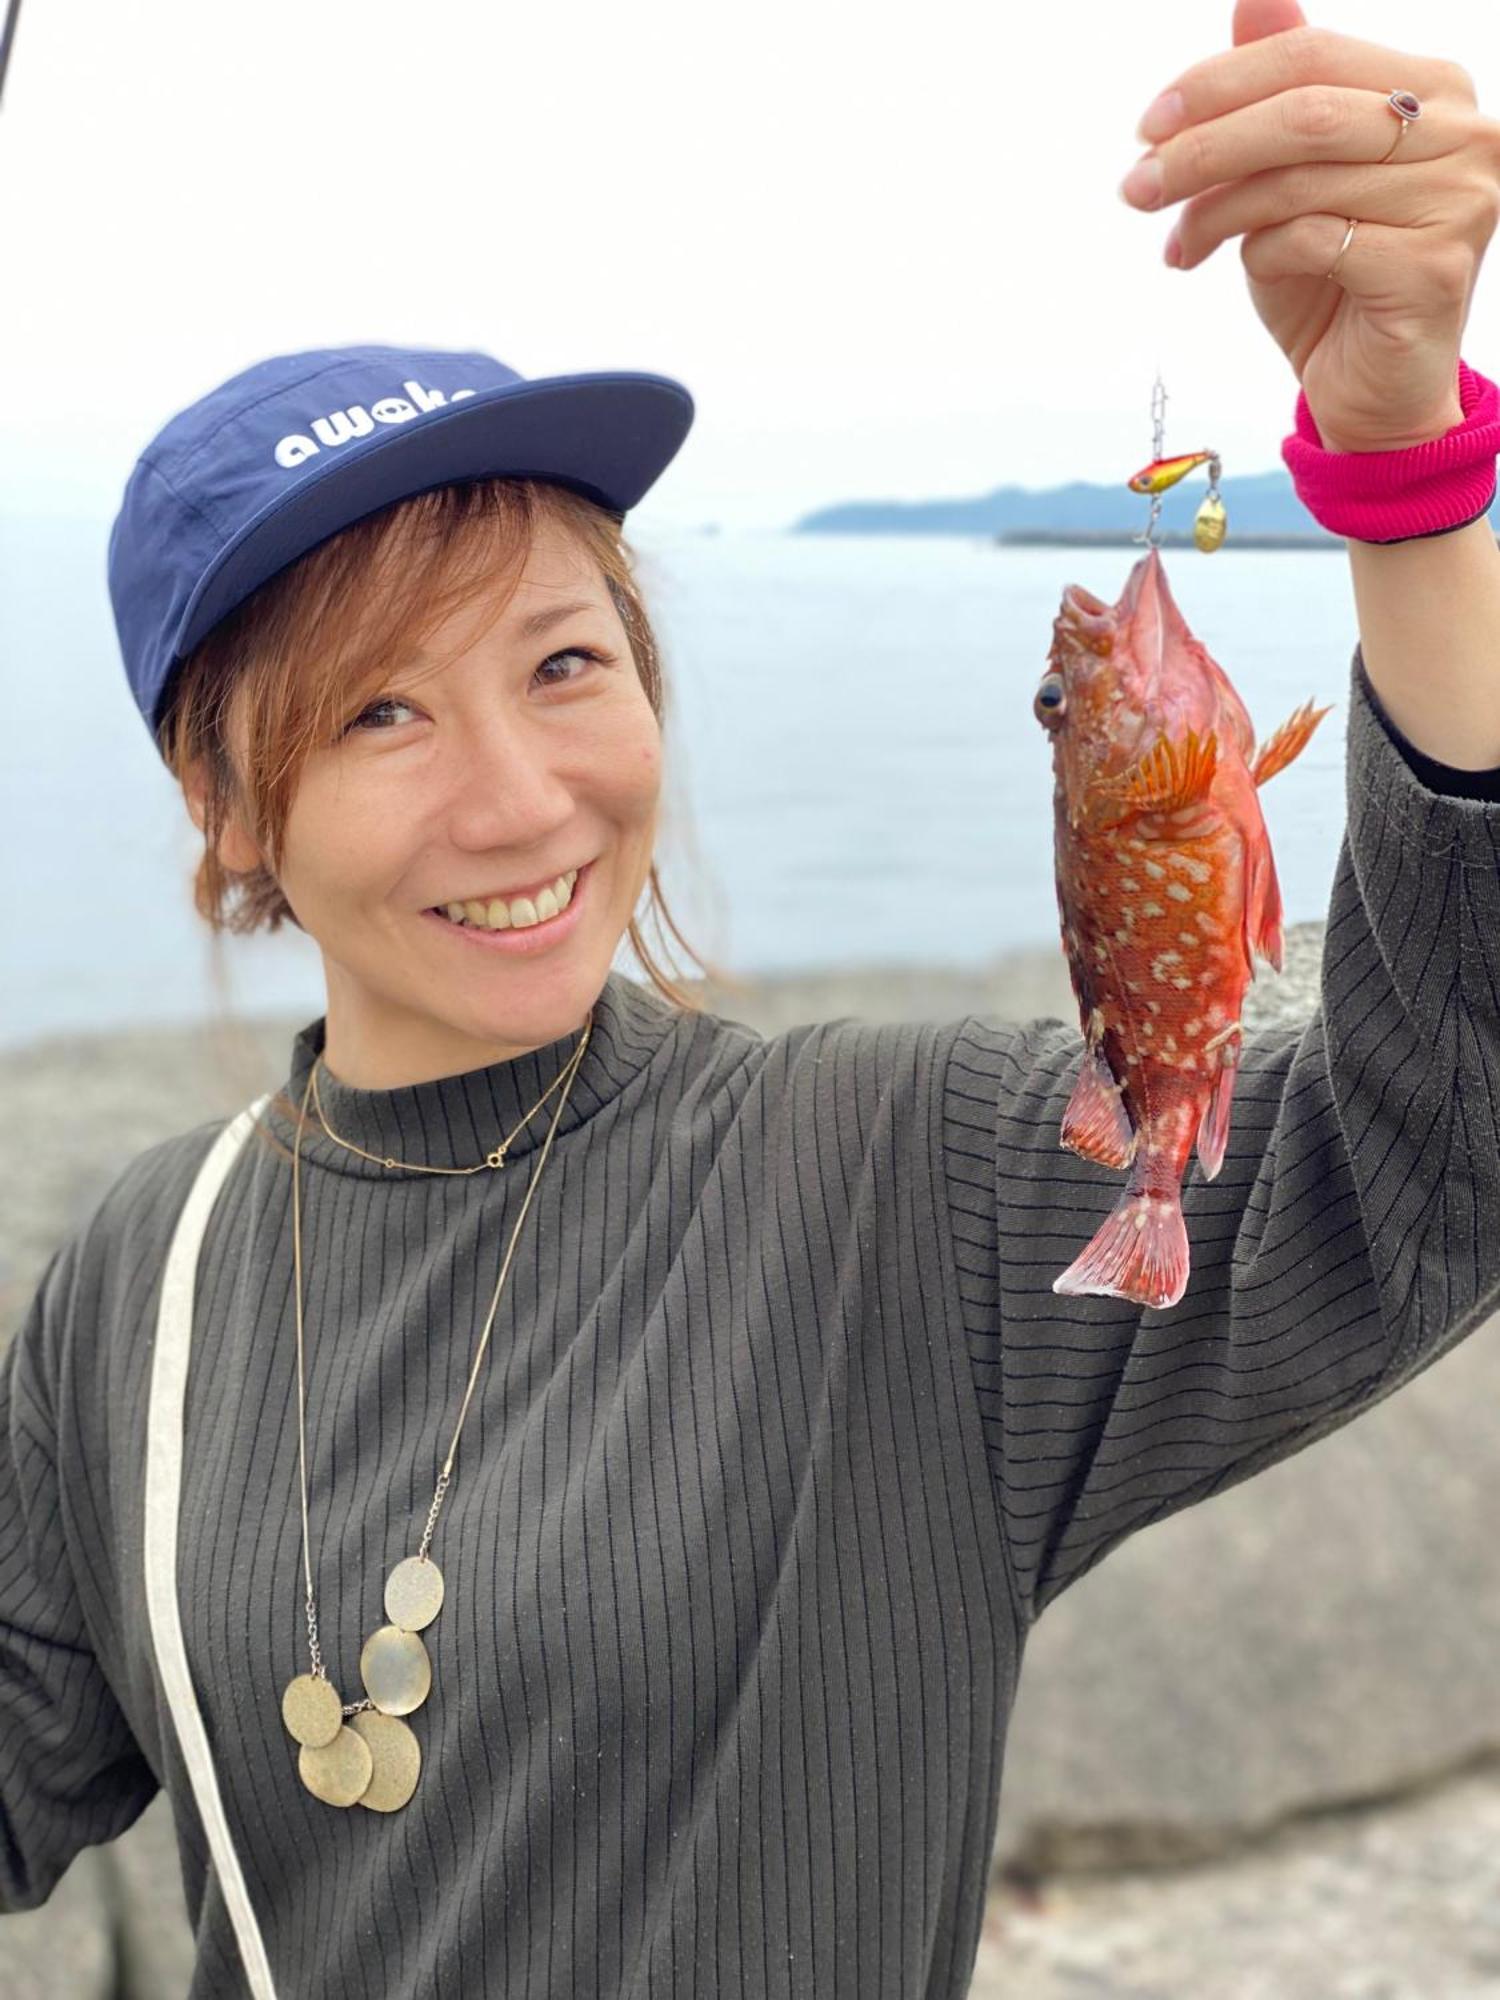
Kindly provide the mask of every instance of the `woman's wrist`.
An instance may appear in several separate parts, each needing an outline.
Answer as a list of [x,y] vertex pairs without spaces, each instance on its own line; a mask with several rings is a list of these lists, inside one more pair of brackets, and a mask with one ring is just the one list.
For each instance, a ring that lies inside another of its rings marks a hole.
[[1372,544],[1390,544],[1450,532],[1485,516],[1496,500],[1496,459],[1500,454],[1500,388],[1460,359],[1456,388],[1461,421],[1440,435],[1397,450],[1345,451],[1331,448],[1318,429],[1304,391],[1298,393],[1295,431],[1283,441],[1282,454],[1303,504],[1328,531]]

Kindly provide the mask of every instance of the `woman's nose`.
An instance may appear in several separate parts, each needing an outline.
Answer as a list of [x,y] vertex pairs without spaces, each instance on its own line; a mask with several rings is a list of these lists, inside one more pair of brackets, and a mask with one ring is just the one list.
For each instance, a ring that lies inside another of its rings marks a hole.
[[555,762],[555,749],[541,731],[531,730],[508,714],[464,724],[447,800],[452,835],[458,844],[477,847],[508,847],[519,850],[534,839],[536,832],[566,818],[572,810],[571,788]]

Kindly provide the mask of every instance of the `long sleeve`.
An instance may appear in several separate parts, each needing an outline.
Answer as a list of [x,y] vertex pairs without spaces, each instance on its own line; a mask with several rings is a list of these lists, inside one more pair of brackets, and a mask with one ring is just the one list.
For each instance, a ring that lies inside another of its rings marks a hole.
[[67,1304],[72,1245],[66,1245],[51,1259],[24,1321],[0,1361],[0,1913],[36,1908],[45,1902],[79,1850],[114,1838],[138,1817],[158,1788],[94,1654],[75,1588],[45,1358]]
[[1352,667],[1346,774],[1348,814],[1328,914],[1319,1006],[1306,1026],[1247,1036],[1226,1159],[1212,1183],[1191,1164],[1183,1189],[1193,1269],[1184,1299],[1165,1311],[1052,1293],[1052,1281],[1115,1203],[1121,1177],[1060,1148],[1057,1135],[1082,1053],[1077,1026],[1047,1019],[1000,1029],[968,1016],[952,1044],[945,1091],[944,1152],[962,1311],[999,1509],[1025,1614],[1031,1617],[1132,1533],[1301,1450],[1409,1382],[1500,1306],[1500,802],[1430,790],[1382,719],[1357,650]]

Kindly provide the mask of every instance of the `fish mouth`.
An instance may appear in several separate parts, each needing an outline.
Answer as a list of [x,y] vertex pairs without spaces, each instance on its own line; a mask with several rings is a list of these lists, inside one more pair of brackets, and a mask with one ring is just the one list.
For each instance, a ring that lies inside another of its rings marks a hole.
[[1072,584],[1065,587],[1058,619],[1058,627],[1065,634],[1095,653],[1104,654],[1111,650],[1116,622],[1115,608],[1099,598],[1082,585]]

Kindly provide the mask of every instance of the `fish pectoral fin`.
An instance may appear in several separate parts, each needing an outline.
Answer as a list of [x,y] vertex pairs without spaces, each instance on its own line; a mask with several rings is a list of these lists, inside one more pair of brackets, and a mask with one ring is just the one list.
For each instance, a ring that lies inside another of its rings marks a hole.
[[1060,1144],[1084,1158],[1108,1167],[1123,1168],[1134,1158],[1137,1138],[1124,1105],[1121,1091],[1101,1050],[1085,1045],[1081,1067],[1062,1120]]
[[1128,811],[1175,811],[1203,801],[1209,794],[1217,767],[1218,745],[1216,733],[1211,730],[1200,736],[1191,730],[1181,739],[1161,738],[1149,753],[1117,776],[1095,780],[1095,790]]
[[1253,782],[1257,787],[1288,766],[1304,749],[1317,725],[1331,709],[1331,705],[1315,709],[1309,700],[1277,728],[1255,752],[1250,768]]

